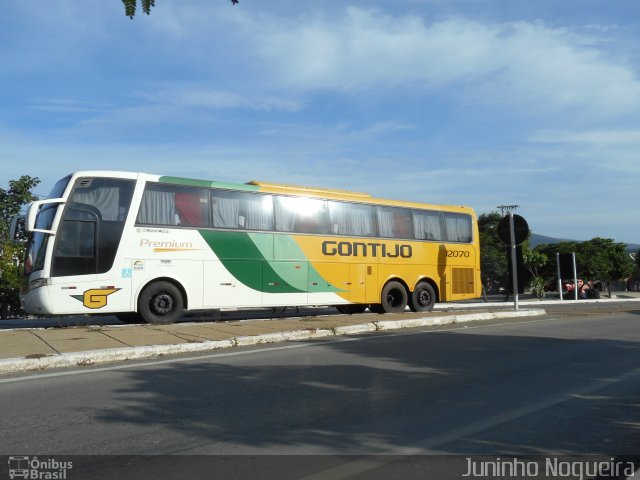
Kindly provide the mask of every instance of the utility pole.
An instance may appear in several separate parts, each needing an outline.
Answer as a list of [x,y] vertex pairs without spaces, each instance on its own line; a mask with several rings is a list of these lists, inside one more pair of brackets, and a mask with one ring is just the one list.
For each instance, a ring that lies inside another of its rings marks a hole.
[[[524,241],[529,232],[527,223],[523,218],[518,215],[514,215],[513,210],[519,208],[519,205],[501,205],[497,207],[501,210],[502,218],[498,227],[499,235],[502,241],[509,245],[509,255],[511,262],[511,269],[512,285],[514,300],[514,310],[519,310],[519,292],[517,252],[518,245]],[[516,234],[516,218],[517,216],[518,224],[518,231]]]
[[501,205],[496,207],[496,208],[500,209],[501,213],[501,216],[504,217],[506,211],[506,214],[508,214],[519,207],[519,205]]

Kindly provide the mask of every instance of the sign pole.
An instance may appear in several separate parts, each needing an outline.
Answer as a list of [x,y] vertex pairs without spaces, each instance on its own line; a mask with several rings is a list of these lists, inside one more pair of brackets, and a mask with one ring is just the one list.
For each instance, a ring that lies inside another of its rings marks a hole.
[[519,294],[518,267],[518,253],[517,246],[527,239],[529,232],[529,228],[525,219],[518,215],[515,215],[510,211],[507,216],[502,217],[498,225],[498,237],[510,248],[506,249],[507,259],[510,259],[512,266],[512,284],[514,299],[514,310],[518,310]]
[[560,301],[563,301],[562,284],[561,273],[560,258],[560,254],[556,252],[557,266],[557,277],[558,275],[557,285],[559,296]]
[[575,252],[572,252],[573,271],[574,283],[574,300],[578,301],[578,286],[577,271],[575,255]]
[[518,311],[519,305],[518,299],[519,301],[517,270],[518,270],[517,265],[516,244],[515,235],[514,217],[512,212],[509,212],[510,234],[512,273],[513,294],[514,298],[514,310]]

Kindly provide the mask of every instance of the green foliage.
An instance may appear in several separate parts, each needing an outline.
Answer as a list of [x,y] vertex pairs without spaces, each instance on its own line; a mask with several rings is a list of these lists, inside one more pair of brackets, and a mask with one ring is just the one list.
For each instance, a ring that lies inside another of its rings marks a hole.
[[20,308],[18,294],[22,281],[23,263],[25,255],[25,246],[9,239],[9,232],[12,219],[19,214],[22,207],[26,204],[37,199],[31,190],[41,182],[38,178],[23,176],[16,180],[9,181],[9,190],[0,188],[0,318],[7,318],[9,312],[18,312]]
[[536,298],[541,299],[545,297],[544,287],[546,282],[544,277],[540,275],[540,270],[548,263],[548,257],[543,253],[530,250],[528,244],[523,245],[523,263],[531,275],[531,279],[529,285],[532,292]]
[[540,300],[544,298],[546,293],[544,289],[546,282],[543,277],[535,277],[529,282],[529,287],[533,295]]
[[[575,251],[578,277],[587,280],[599,280],[605,282],[617,281],[629,278],[636,269],[640,269],[640,251],[634,262],[626,251],[626,245],[610,239],[597,237],[583,242],[562,242],[554,244],[540,245],[532,251],[526,241],[522,244],[524,266],[527,270],[529,285],[532,292],[539,298],[544,297],[544,285],[550,280],[557,277],[556,253],[571,253]],[[508,265],[505,253],[507,247],[498,237],[498,225],[502,217],[497,211],[487,214],[481,214],[478,218],[481,248],[481,263],[482,279],[487,292],[500,287],[508,288]]]
[[535,251],[530,250],[528,246],[525,247],[527,248],[523,248],[523,261],[524,265],[534,277],[540,277],[539,270],[544,267],[548,260],[548,256],[543,253],[533,250]]
[[[583,242],[565,242],[549,245],[541,245],[536,248],[537,252],[546,254],[550,258],[555,258],[555,253],[568,253],[575,252],[578,277],[589,280],[614,281],[625,279],[631,275],[634,267],[633,261],[628,254],[624,243],[617,243],[610,239],[596,238]],[[548,262],[543,268],[544,274],[550,277],[556,276],[556,261]]]
[[13,242],[3,242],[0,252],[0,318],[5,319],[8,317],[10,312],[17,313],[20,311],[19,292],[23,282],[23,273],[24,267],[23,263],[24,253],[24,246]]
[[9,180],[9,190],[0,188],[0,240],[8,240],[10,225],[14,217],[18,215],[24,205],[38,198],[30,191],[41,182],[37,177],[23,176],[16,180]]
[[[137,0],[122,0],[125,8],[125,15],[132,19],[135,16],[137,8]],[[140,0],[141,7],[143,12],[148,15],[150,14],[151,8],[155,6],[155,0]],[[228,0],[233,4],[237,4],[240,0]]]

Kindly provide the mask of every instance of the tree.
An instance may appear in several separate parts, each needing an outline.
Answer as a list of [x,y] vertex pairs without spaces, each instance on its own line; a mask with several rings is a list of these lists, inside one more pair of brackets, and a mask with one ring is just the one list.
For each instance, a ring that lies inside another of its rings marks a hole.
[[[545,254],[550,258],[555,258],[555,253],[576,253],[577,276],[586,280],[599,280],[607,283],[610,292],[610,282],[628,278],[633,272],[633,262],[628,254],[624,243],[615,243],[613,239],[597,238],[582,242],[562,242],[557,244],[537,246],[536,251]],[[546,274],[552,277],[557,275],[555,262],[547,262],[543,269]]]
[[586,262],[587,267],[581,269],[585,277],[591,279],[598,279],[606,282],[610,294],[610,282],[626,279],[633,273],[633,262],[626,250],[626,245],[623,243],[615,243],[613,239],[597,238],[581,243],[579,250],[581,254],[582,261]]
[[[132,19],[135,15],[137,8],[137,0],[122,0],[125,8],[125,15]],[[142,11],[148,15],[150,14],[151,8],[155,6],[155,0],[140,0]],[[229,0],[233,5],[237,4],[240,0]]]
[[6,319],[10,311],[19,311],[19,302],[18,295],[22,280],[23,265],[25,254],[24,245],[13,241],[9,237],[11,221],[20,213],[21,208],[26,204],[37,199],[31,190],[41,182],[37,177],[23,176],[16,180],[9,181],[9,190],[0,188],[0,318]]
[[491,292],[495,291],[501,287],[508,288],[508,282],[507,259],[505,252],[505,245],[500,239],[498,235],[498,224],[502,218],[498,211],[486,214],[481,214],[478,218],[478,223],[480,239],[481,267],[482,281],[486,292]]
[[530,286],[532,292],[537,298],[541,299],[545,297],[544,287],[546,282],[545,277],[541,275],[541,269],[547,264],[548,258],[544,253],[538,252],[530,249],[527,241],[523,248],[523,263],[531,275]]
[[[547,256],[548,260],[546,264],[539,268],[539,272],[544,278],[551,279],[557,277],[557,272],[556,253],[564,254],[568,254],[577,252],[579,242],[561,242],[553,244],[545,244],[539,245],[533,250]],[[578,261],[579,255],[576,254],[576,262],[579,266],[582,262]]]

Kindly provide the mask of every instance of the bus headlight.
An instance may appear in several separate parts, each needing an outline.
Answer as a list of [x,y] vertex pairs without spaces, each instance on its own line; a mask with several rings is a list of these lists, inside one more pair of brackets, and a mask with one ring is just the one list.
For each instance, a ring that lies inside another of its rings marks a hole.
[[43,286],[46,286],[48,283],[48,279],[44,278],[41,278],[30,281],[28,287],[28,291],[31,291]]

